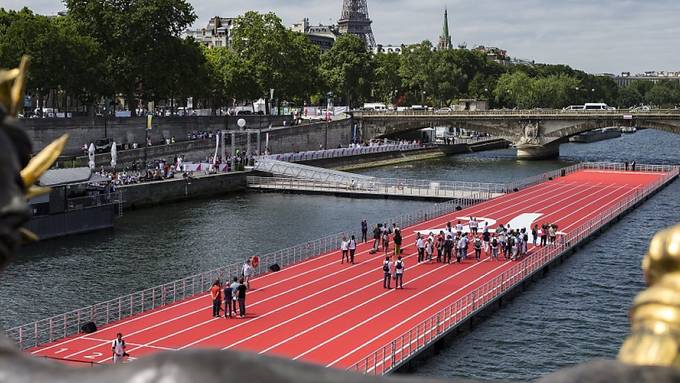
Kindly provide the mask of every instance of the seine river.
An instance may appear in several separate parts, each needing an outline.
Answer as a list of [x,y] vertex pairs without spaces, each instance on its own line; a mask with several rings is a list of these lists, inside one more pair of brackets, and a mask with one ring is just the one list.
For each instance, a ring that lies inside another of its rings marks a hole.
[[[394,200],[349,199],[324,196],[305,196],[252,193],[181,203],[127,213],[117,222],[114,230],[50,241],[27,248],[0,278],[0,325],[11,327],[233,262],[240,262],[249,255],[265,253],[347,229],[357,229],[362,218],[373,222],[428,206],[429,202]],[[680,221],[680,182],[675,182],[616,224],[506,306],[454,341],[438,355],[421,364],[413,374],[444,378],[529,380],[564,367],[599,357],[614,358],[628,330],[627,311],[635,294],[643,288],[640,262],[650,238],[659,229]],[[646,130],[616,139],[592,144],[562,144],[560,161],[516,161],[511,150],[500,150],[366,170],[364,174],[392,177],[499,182],[521,178],[582,161],[629,161],[680,164],[680,135]]]

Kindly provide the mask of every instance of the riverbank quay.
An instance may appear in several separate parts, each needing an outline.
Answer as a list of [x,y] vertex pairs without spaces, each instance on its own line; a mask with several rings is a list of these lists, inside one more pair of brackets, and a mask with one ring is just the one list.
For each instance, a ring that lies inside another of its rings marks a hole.
[[235,172],[214,174],[147,182],[137,184],[120,186],[118,190],[121,194],[125,209],[135,209],[199,198],[203,198],[244,191],[246,190],[246,178],[250,171]]
[[[677,169],[649,168],[639,172],[625,172],[613,165],[600,164],[569,168],[563,177],[559,171],[546,175],[547,181],[522,188],[518,191],[456,212],[454,204],[446,205],[451,210],[427,211],[396,220],[404,234],[406,271],[404,291],[382,290],[381,254],[369,255],[370,244],[359,246],[356,266],[340,265],[340,254],[326,247],[340,240],[315,241],[262,258],[257,270],[262,274],[252,282],[255,288],[249,295],[249,314],[245,320],[209,319],[210,303],[205,291],[215,277],[227,277],[239,271],[240,264],[147,290],[144,299],[139,293],[70,313],[68,329],[75,327],[76,318],[86,321],[93,318],[100,327],[109,313],[109,321],[119,318],[118,307],[123,306],[122,319],[91,334],[56,343],[49,350],[37,351],[36,355],[55,356],[71,360],[80,359],[97,364],[107,362],[112,334],[120,330],[126,334],[126,341],[140,346],[131,355],[136,356],[166,348],[174,349],[196,347],[235,348],[286,356],[292,359],[312,361],[326,366],[349,368],[369,357],[367,373],[386,373],[392,371],[392,355],[399,362],[407,350],[425,350],[425,345],[416,346],[415,340],[425,340],[437,332],[428,330],[418,333],[416,326],[426,320],[442,325],[433,327],[442,330],[474,311],[472,302],[481,305],[494,296],[492,292],[501,293],[533,271],[515,273],[517,265],[531,265],[541,249],[531,248],[527,262],[467,261],[461,265],[415,264],[412,240],[415,231],[426,231],[442,227],[446,221],[473,215],[506,223],[526,214],[541,213],[540,222],[553,222],[566,233],[565,241],[549,248],[566,249],[581,236],[586,237],[618,214],[640,202],[664,183],[677,176]],[[26,346],[30,347],[33,329],[42,336],[48,336],[49,320],[24,327]],[[372,355],[404,334],[407,329],[413,329],[412,338],[380,355],[371,363]],[[279,273],[266,273],[268,265],[280,261],[284,268]],[[494,280],[508,283],[484,291],[484,284]],[[52,328],[58,329],[54,336],[61,335],[62,319],[55,317]],[[470,310],[461,312],[454,304],[466,297],[470,305],[459,306]],[[434,321],[437,313],[447,314],[440,316],[441,322]],[[386,355],[390,358],[386,363],[380,359]],[[102,353],[102,357],[84,358]]]

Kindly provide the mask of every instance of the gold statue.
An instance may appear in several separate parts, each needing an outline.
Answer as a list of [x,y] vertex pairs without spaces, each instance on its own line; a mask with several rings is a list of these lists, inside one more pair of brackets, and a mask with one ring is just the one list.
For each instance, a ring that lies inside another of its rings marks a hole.
[[[46,193],[50,189],[35,186],[34,184],[52,165],[62,152],[69,135],[65,134],[47,146],[31,159],[27,166],[21,170],[21,176],[25,192],[27,198]],[[8,117],[16,117],[22,104],[24,91],[26,85],[27,77],[28,57],[24,56],[21,60],[19,67],[11,70],[0,70],[0,106]],[[27,230],[22,229],[22,234],[25,239],[30,240],[36,239],[35,235]]]
[[639,365],[664,366],[680,368],[680,225],[657,233],[651,242],[648,252],[643,260],[642,265],[646,280],[649,287],[637,296],[631,310],[631,333],[624,343],[619,353],[618,358],[621,362]]

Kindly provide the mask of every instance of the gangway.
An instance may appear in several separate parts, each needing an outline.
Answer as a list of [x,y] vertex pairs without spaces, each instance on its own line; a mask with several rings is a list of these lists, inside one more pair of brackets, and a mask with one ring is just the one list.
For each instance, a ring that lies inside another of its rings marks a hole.
[[336,184],[351,185],[355,184],[361,181],[366,182],[374,179],[374,177],[335,170],[322,168],[265,158],[258,158],[253,169],[253,170],[268,173],[280,177],[288,177],[297,179],[327,182],[331,182]]

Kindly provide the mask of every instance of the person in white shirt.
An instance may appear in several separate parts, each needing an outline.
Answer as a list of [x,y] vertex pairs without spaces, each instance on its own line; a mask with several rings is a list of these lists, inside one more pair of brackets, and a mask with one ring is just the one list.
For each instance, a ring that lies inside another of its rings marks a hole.
[[419,232],[417,235],[416,245],[418,253],[418,263],[424,261],[425,243],[425,242]]
[[245,284],[248,290],[252,289],[251,288],[250,285],[250,281],[252,277],[253,277],[255,273],[255,269],[251,266],[251,260],[247,259],[243,266],[243,270],[242,272],[244,280],[244,284]]
[[128,355],[125,351],[126,345],[125,347],[125,342],[122,338],[122,334],[117,332],[117,337],[112,343],[113,363],[120,363],[123,361],[123,357]]
[[348,243],[349,257],[349,261],[351,264],[355,264],[354,259],[357,246],[355,236],[353,235],[352,234],[351,238]]
[[460,220],[459,220],[455,226],[458,237],[459,236],[462,234],[463,228],[464,226],[462,224]]
[[395,282],[395,289],[398,288],[403,289],[403,275],[405,267],[404,263],[401,256],[398,256],[397,260],[395,263],[395,270],[394,274]]
[[341,264],[344,263],[344,262],[346,258],[349,264],[349,260],[350,262],[348,251],[348,244],[349,244],[346,237],[343,237],[341,244],[341,249],[342,257]]

